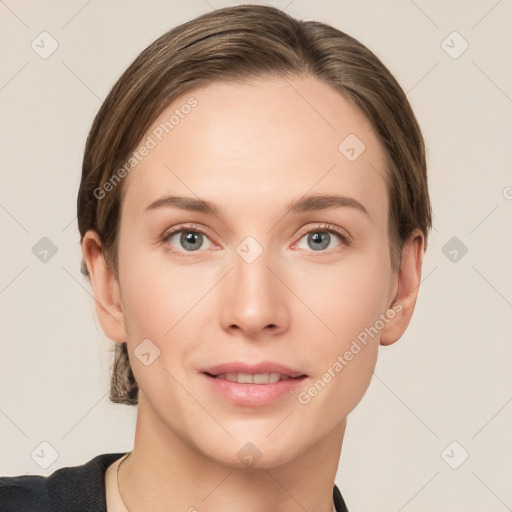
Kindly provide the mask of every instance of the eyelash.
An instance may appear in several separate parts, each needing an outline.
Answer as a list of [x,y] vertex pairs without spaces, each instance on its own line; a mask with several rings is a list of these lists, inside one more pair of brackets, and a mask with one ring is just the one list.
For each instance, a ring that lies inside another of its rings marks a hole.
[[[325,232],[336,235],[340,238],[341,244],[333,249],[317,251],[309,251],[312,252],[317,252],[321,255],[331,254],[333,252],[340,249],[341,246],[349,247],[351,243],[349,236],[341,232],[336,226],[327,223],[319,224],[305,230],[300,231],[298,242],[306,235],[313,232]],[[172,236],[173,235],[182,232],[187,232],[200,233],[209,238],[208,233],[203,229],[193,225],[181,225],[168,229],[161,237],[161,241],[167,243]],[[183,256],[188,253],[192,253],[195,251],[178,251],[173,248],[171,249],[167,249],[180,256]]]

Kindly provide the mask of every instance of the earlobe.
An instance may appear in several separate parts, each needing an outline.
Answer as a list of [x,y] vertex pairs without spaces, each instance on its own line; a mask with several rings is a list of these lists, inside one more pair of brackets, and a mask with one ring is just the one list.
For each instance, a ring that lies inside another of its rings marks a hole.
[[98,234],[95,231],[91,230],[84,235],[82,242],[82,253],[89,272],[98,318],[103,329],[107,337],[117,342],[124,342],[127,337],[120,293],[119,284],[114,272],[106,263],[103,254],[101,241]]
[[420,229],[415,229],[404,245],[402,251],[402,259],[400,269],[397,276],[398,286],[398,290],[395,298],[387,312],[386,317],[393,309],[393,314],[388,316],[391,318],[381,331],[380,342],[381,345],[389,345],[397,341],[403,335],[409,324],[414,311],[421,278],[422,261],[424,244],[424,236]]

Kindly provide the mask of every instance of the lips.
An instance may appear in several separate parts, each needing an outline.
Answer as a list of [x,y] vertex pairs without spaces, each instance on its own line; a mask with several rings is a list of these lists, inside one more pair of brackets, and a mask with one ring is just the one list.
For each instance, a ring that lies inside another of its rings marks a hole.
[[250,364],[238,362],[225,363],[202,369],[200,375],[207,388],[222,398],[238,406],[254,408],[266,406],[285,400],[303,386],[308,376],[302,371],[274,362],[265,361],[257,364]]
[[264,373],[260,374],[238,373],[223,373],[214,376],[215,378],[227,380],[231,382],[236,382],[242,384],[266,384],[278,382],[284,380],[288,380],[292,378],[287,375],[283,375],[278,373]]
[[264,361],[256,364],[250,364],[239,362],[232,362],[220,364],[203,369],[202,372],[214,377],[240,383],[247,383],[266,384],[276,382],[283,380],[293,379],[308,376],[303,372],[275,362]]

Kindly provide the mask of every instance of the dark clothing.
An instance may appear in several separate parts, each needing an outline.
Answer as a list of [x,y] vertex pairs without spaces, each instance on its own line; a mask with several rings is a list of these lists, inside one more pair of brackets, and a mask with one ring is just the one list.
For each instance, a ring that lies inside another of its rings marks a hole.
[[[29,475],[6,477],[0,477],[0,512],[107,512],[106,504],[105,473],[109,466],[127,453],[108,453],[98,455],[85,464],[78,466],[60,468],[48,476],[34,475]],[[348,512],[338,487],[334,485],[333,496],[337,512]]]

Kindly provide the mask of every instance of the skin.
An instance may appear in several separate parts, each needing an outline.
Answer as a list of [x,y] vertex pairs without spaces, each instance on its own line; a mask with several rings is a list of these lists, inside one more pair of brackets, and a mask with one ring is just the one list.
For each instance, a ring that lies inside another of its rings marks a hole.
[[[147,134],[193,95],[199,103],[125,179],[119,242],[119,273],[118,280],[102,257],[100,240],[93,230],[84,236],[82,247],[96,301],[99,320],[107,336],[117,343],[127,342],[133,371],[140,387],[134,450],[119,471],[120,493],[129,510],[140,512],[196,509],[209,512],[260,511],[331,510],[333,489],[348,414],[362,398],[370,382],[380,345],[395,343],[405,331],[413,313],[420,281],[424,238],[417,229],[404,246],[400,271],[392,271],[389,255],[387,221],[388,203],[383,150],[368,120],[338,92],[316,78],[297,77],[293,79],[261,78],[245,85],[216,82],[206,88],[185,93],[160,115]],[[274,360],[310,375],[294,392],[264,407],[251,408],[234,405],[213,391],[198,372],[205,367],[229,361],[256,361]],[[306,405],[298,402],[298,393],[311,387],[350,346],[355,337],[387,311],[394,301],[402,307],[377,335]],[[287,203],[308,194],[336,193],[354,198],[366,208],[368,215],[351,206],[285,215]],[[208,200],[222,207],[222,217],[170,208],[143,212],[150,203],[169,194]],[[207,236],[195,243],[196,252],[180,243],[180,233],[163,242],[161,236],[167,228],[185,223],[207,230]],[[317,224],[330,223],[351,236],[349,246],[332,233],[328,247],[317,251],[307,235],[323,231]],[[350,132],[363,141],[367,149],[352,163],[337,148]],[[247,263],[235,250],[247,236],[253,236],[264,250],[253,263]],[[146,337],[160,349],[160,356],[147,367],[132,353]],[[236,454],[249,441],[263,454],[254,467],[246,467]],[[113,499],[115,479],[106,487],[114,511],[126,509]]]

